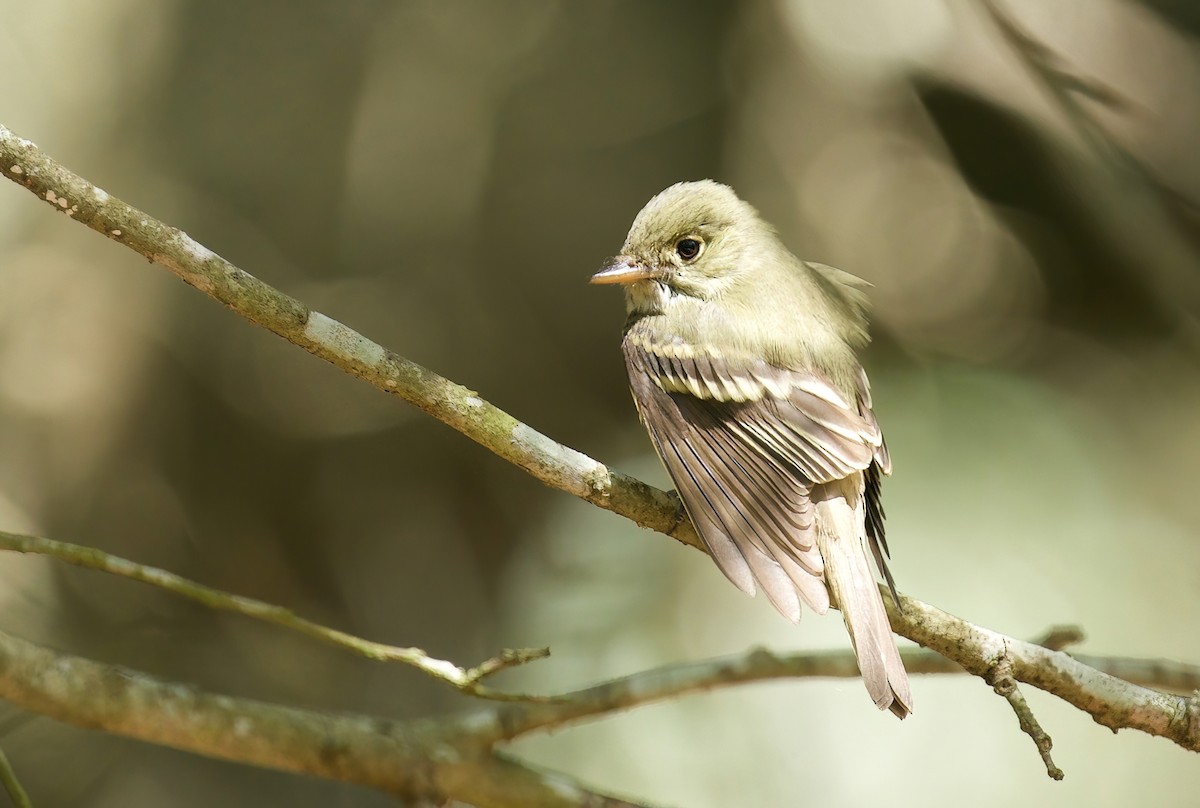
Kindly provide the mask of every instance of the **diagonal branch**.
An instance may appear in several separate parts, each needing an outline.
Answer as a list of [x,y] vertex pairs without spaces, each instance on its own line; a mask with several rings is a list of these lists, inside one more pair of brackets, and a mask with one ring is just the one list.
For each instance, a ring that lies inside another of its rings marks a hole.
[[13,805],[17,808],[32,808],[31,801],[16,775],[6,754],[0,748],[0,782]]
[[1008,661],[1013,679],[1051,693],[1090,715],[1098,723],[1112,729],[1131,728],[1169,739],[1190,751],[1200,751],[1200,694],[1193,693],[1190,697],[1164,693],[1128,682],[1094,668],[1064,652],[1012,638],[967,622],[914,599],[902,596],[904,609],[901,613],[888,601],[888,609],[893,628],[900,634],[957,662],[968,672],[986,679],[1003,659]]
[[426,720],[396,721],[383,718],[321,712],[214,694],[121,667],[109,666],[46,648],[0,632],[0,697],[18,706],[78,726],[97,729],[214,758],[365,785],[411,800],[456,800],[478,806],[546,808],[637,808],[635,804],[593,792],[562,775],[542,772],[493,754],[468,727]]
[[[464,388],[388,350],[242,271],[178,230],[122,202],[51,160],[33,145],[0,125],[0,172],[68,216],[143,255],[246,318],[378,388],[405,399],[546,483],[692,546],[700,546],[690,522],[681,516],[677,497],[609,469],[602,464],[539,433]],[[1064,653],[1014,639],[971,624],[914,599],[904,598],[904,611],[888,606],[892,627],[898,633],[940,653],[974,675],[986,678],[1007,652],[1014,679],[1054,694],[1111,728],[1132,728],[1170,739],[1185,748],[1200,752],[1200,696],[1184,697],[1161,693],[1109,676]],[[513,704],[492,715],[501,717],[494,740],[602,712],[600,691],[588,691],[597,697],[587,708],[584,691],[552,704]]]
[[467,693],[481,697],[511,700],[527,698],[516,694],[502,694],[480,685],[483,679],[505,669],[549,656],[549,649],[509,649],[473,668],[465,669],[448,661],[431,657],[419,648],[392,646],[364,639],[308,620],[281,606],[211,588],[158,568],[142,565],[93,548],[0,530],[0,550],[45,555],[78,566],[105,572],[150,584],[215,609],[234,612],[293,630],[320,641],[345,648],[372,660],[400,662],[414,667]]
[[479,397],[477,393],[412,362],[241,270],[179,230],[131,206],[56,163],[34,145],[0,124],[0,172],[60,212],[149,259],[245,318],[381,390],[404,399],[547,484],[696,547],[701,545],[689,521],[679,519],[678,498],[616,471],[540,433]]

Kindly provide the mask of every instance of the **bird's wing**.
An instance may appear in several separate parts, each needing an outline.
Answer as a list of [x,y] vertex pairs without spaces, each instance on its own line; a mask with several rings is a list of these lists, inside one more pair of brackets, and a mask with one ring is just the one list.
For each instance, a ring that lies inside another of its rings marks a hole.
[[[869,545],[877,567],[885,578],[897,607],[901,604],[893,577],[887,564],[890,553],[887,543],[884,523],[885,515],[881,498],[881,477],[892,473],[892,464],[886,442],[880,433],[880,441],[874,452],[874,462],[865,470],[865,525]],[[869,381],[864,370],[860,368],[857,381],[857,395],[860,414],[878,428],[873,411]]]
[[[816,373],[778,368],[760,360],[714,356],[679,343],[653,345],[630,331],[623,344],[635,400],[652,440],[701,536],[721,569],[736,586],[752,594],[757,579],[778,611],[796,621],[800,612],[797,594],[815,610],[824,613],[829,604],[816,537],[811,491],[814,485],[838,480],[860,471],[879,469],[886,457],[882,436],[869,405],[869,391],[852,402]],[[882,530],[876,477],[873,517]]]

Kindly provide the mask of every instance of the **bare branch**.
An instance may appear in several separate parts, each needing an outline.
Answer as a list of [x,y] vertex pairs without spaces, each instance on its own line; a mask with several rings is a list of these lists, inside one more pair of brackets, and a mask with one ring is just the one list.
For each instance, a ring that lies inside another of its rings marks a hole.
[[480,398],[478,394],[390,351],[348,327],[308,307],[235,266],[182,232],[121,201],[50,159],[30,141],[20,138],[0,123],[0,172],[57,210],[149,259],[245,318],[381,390],[400,397],[531,474],[536,479],[699,549],[701,545],[689,520],[680,520],[677,497],[613,470],[579,452],[554,441]]
[[549,656],[549,649],[509,649],[471,669],[464,669],[448,661],[431,657],[419,648],[392,646],[367,640],[305,619],[284,607],[214,589],[160,569],[136,563],[93,548],[0,530],[0,550],[44,555],[78,566],[101,571],[150,584],[215,609],[234,612],[293,630],[323,642],[342,647],[372,660],[400,662],[414,667],[465,692],[486,698],[515,699],[527,698],[516,694],[503,694],[481,687],[480,681],[501,670]]
[[1035,718],[1031,709],[1020,690],[1012,672],[1012,662],[1006,653],[985,678],[996,693],[1007,700],[1017,716],[1020,728],[1033,740],[1046,768],[1048,775],[1055,780],[1062,780],[1065,774],[1054,762],[1051,756],[1052,740]]
[[[971,624],[914,599],[903,596],[905,613],[888,612],[896,631],[937,651],[904,650],[905,667],[912,673],[973,673],[995,687],[997,669],[1012,679],[1046,690],[1092,715],[1097,722],[1114,729],[1131,728],[1168,738],[1191,751],[1200,751],[1200,697],[1165,694],[1126,682],[1081,662],[1063,652],[1008,637]],[[506,740],[540,729],[684,694],[736,683],[798,677],[853,677],[859,675],[850,651],[778,655],[759,649],[746,655],[654,669],[580,690],[543,703],[498,705],[494,740]],[[1096,663],[1122,669],[1128,660],[1095,658]],[[1194,667],[1189,674],[1200,675]]]
[[319,712],[208,693],[187,685],[163,681],[140,672],[57,652],[0,632],[0,697],[18,706],[78,726],[95,729],[216,758],[370,786],[401,797],[444,801],[451,798],[477,806],[548,808],[618,808],[634,804],[594,792],[561,775],[540,772],[493,754],[464,723],[419,720],[404,722],[374,717]]
[[0,748],[0,783],[16,808],[32,808],[32,802],[17,777],[6,754]]
[[1018,681],[1046,691],[1090,714],[1096,722],[1113,729],[1131,728],[1169,739],[1192,751],[1200,751],[1200,697],[1187,698],[1138,686],[1092,668],[1066,653],[1008,637],[962,620],[914,599],[902,596],[904,611],[899,613],[889,601],[888,608],[893,627],[899,633],[958,662],[970,673],[984,678],[1006,654],[1011,661],[1013,677]]

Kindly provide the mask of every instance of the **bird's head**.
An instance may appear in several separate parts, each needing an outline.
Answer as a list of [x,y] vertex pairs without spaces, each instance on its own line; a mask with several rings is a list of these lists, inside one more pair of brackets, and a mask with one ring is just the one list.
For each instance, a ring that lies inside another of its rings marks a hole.
[[675,184],[652,198],[636,217],[621,251],[590,279],[595,284],[625,284],[630,310],[646,313],[660,312],[673,297],[680,296],[704,302],[719,298],[738,285],[739,278],[752,267],[746,253],[755,244],[774,243],[774,236],[752,206],[739,199],[730,187],[708,180]]

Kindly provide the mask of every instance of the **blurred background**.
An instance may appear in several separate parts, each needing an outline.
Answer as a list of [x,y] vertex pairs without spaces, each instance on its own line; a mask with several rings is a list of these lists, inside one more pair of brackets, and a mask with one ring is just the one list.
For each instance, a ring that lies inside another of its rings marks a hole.
[[[901,590],[990,628],[1028,639],[1061,622],[1082,625],[1088,653],[1200,660],[1200,501],[1194,482],[1200,431],[1200,150],[1200,14],[1189,0],[1005,1],[998,16],[984,2],[853,0],[656,3],[117,0],[88,4],[0,0],[0,121],[103,189],[179,227],[249,272],[483,396],[548,435],[621,470],[666,485],[630,403],[618,346],[624,308],[618,292],[586,285],[649,196],[678,180],[712,177],[733,184],[802,256],[844,268],[873,282],[875,342],[866,359],[897,470],[883,491]],[[538,483],[440,424],[242,321],[171,275],[0,183],[0,526],[113,551],[364,635],[472,665],[504,647],[549,645],[555,654],[501,683],[551,693],[662,664],[750,649],[847,648],[841,620],[808,616],[797,629],[729,585],[705,557]],[[641,800],[679,806],[892,805],[1196,805],[1200,759],[1159,738],[1109,731],[1041,692],[1026,690],[1068,779],[1053,784],[1007,705],[973,677],[916,678],[916,714],[902,724],[876,711],[858,681],[795,681],[728,689],[626,713],[514,745],[515,755]],[[216,613],[135,583],[8,555],[0,568],[0,627],[32,640],[224,692],[321,708],[413,717],[469,708],[469,703],[415,671],[369,663],[245,619]],[[39,806],[383,806],[395,803],[372,792],[206,760],[80,730],[0,708],[0,743]]]

